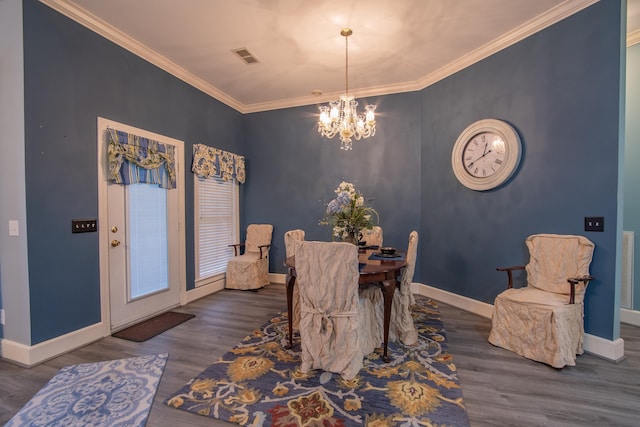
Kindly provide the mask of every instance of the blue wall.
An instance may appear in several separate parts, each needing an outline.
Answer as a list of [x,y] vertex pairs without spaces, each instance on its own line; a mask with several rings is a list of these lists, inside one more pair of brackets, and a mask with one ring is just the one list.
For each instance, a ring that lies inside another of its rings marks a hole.
[[[406,245],[408,233],[415,228],[420,234],[418,264],[414,280],[489,303],[506,287],[506,275],[496,272],[494,267],[524,264],[529,260],[523,240],[534,233],[583,234],[597,245],[591,271],[597,278],[589,286],[585,307],[585,327],[588,333],[613,339],[617,194],[621,8],[619,2],[602,2],[419,92],[365,100],[378,105],[378,133],[368,140],[355,142],[353,152],[340,152],[338,141],[321,139],[315,130],[316,107],[304,107],[249,115],[246,123],[247,155],[252,159],[244,197],[243,222],[272,222],[275,226],[271,271],[283,272],[283,233],[292,228],[305,228],[308,239],[329,239],[329,231],[317,225],[325,203],[333,197],[333,190],[342,179],[356,183],[380,213],[386,243],[401,247]],[[451,152],[458,135],[471,123],[482,118],[499,118],[514,124],[524,142],[524,155],[518,171],[509,183],[491,192],[473,192],[457,182],[451,167]],[[584,233],[584,216],[605,216],[605,233]],[[251,175],[270,178],[251,181]]]
[[624,170],[624,230],[634,231],[636,246],[634,253],[635,264],[634,279],[634,297],[633,306],[634,310],[640,310],[640,248],[638,244],[640,237],[640,169],[637,165],[640,158],[640,104],[640,65],[640,44],[636,44],[627,49],[626,109],[625,149]]
[[32,345],[100,321],[99,249],[97,233],[71,234],[71,218],[98,218],[97,177],[97,116],[104,117],[185,141],[185,180],[186,215],[187,287],[194,288],[193,234],[193,175],[190,171],[193,143],[204,143],[242,154],[242,115],[172,76],[36,1],[24,1],[26,169],[29,272],[32,331]]
[[336,196],[334,191],[342,180],[354,183],[380,215],[380,223],[384,230],[384,243],[401,248],[407,246],[409,233],[419,227],[420,201],[420,112],[419,93],[408,93],[369,99],[358,99],[361,104],[371,103],[377,105],[379,128],[376,135],[366,140],[354,141],[353,151],[341,151],[339,140],[324,140],[316,130],[318,110],[316,106],[303,107],[248,115],[246,129],[248,158],[243,211],[243,223],[266,222],[274,224],[273,248],[270,269],[284,274],[284,248],[283,235],[288,229],[301,228],[305,230],[307,240],[332,240],[329,226],[321,226],[317,223],[323,217],[327,203]]
[[[597,246],[591,273],[598,277],[588,288],[584,321],[587,332],[612,340],[613,335],[616,232],[621,9],[619,1],[601,2],[495,55],[421,91],[360,100],[378,105],[378,133],[368,140],[356,141],[352,152],[341,152],[338,141],[322,139],[315,130],[317,107],[311,106],[251,114],[245,117],[40,4],[25,0],[25,100],[29,269],[33,344],[97,322],[100,316],[97,234],[70,234],[70,218],[97,217],[96,116],[101,116],[185,141],[186,163],[191,163],[191,144],[200,142],[247,155],[247,183],[241,187],[242,227],[257,221],[275,224],[270,271],[283,272],[283,232],[293,228],[305,228],[308,239],[330,239],[330,231],[317,223],[336,186],[343,180],[354,182],[380,213],[386,243],[400,247],[406,245],[409,232],[415,229],[421,234],[415,280],[488,303],[505,287],[505,280],[494,267],[527,263],[524,237],[538,232],[586,234]],[[451,168],[451,149],[459,133],[471,122],[491,116],[512,122],[524,140],[524,156],[519,170],[507,185],[491,192],[479,193],[466,189],[456,181]],[[193,189],[191,172],[186,172],[187,284],[193,287]],[[605,233],[583,233],[583,216],[605,216]]]

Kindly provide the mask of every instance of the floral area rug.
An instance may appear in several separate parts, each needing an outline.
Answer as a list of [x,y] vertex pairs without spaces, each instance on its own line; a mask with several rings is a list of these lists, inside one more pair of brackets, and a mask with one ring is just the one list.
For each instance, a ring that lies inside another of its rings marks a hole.
[[242,425],[263,426],[468,426],[469,422],[452,357],[448,350],[443,326],[437,306],[432,300],[417,295],[413,314],[420,338],[417,345],[410,347],[393,343],[389,344],[390,362],[385,364],[377,351],[365,357],[363,368],[353,380],[345,381],[339,375],[319,370],[304,374],[299,371],[299,336],[294,336],[294,350],[286,350],[288,327],[286,313],[280,313],[252,334],[165,401],[169,406]]
[[145,426],[157,388],[169,354],[159,354],[147,356],[103,362],[82,364],[63,367],[4,427],[31,426],[57,426],[130,427]]

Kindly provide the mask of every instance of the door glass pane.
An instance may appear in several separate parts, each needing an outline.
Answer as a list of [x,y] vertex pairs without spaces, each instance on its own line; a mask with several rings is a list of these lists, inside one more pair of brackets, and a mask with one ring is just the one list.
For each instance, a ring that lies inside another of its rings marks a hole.
[[127,186],[128,192],[128,200],[129,264],[129,300],[160,291],[169,289],[168,275],[167,220],[167,190],[154,185],[146,184],[136,184]]

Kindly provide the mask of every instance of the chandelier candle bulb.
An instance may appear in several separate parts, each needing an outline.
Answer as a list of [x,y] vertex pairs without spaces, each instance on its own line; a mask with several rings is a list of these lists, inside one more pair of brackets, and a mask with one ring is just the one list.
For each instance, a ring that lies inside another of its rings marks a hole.
[[318,131],[323,137],[332,138],[339,134],[341,141],[341,149],[348,150],[352,150],[352,138],[359,140],[363,138],[367,138],[374,135],[376,130],[375,113],[376,105],[365,105],[365,114],[357,114],[357,107],[358,103],[353,96],[349,96],[348,81],[348,37],[353,34],[352,29],[346,28],[339,33],[345,37],[345,54],[346,58],[345,77],[345,94],[341,96],[339,100],[331,101],[328,106],[319,106],[320,114],[318,122]]

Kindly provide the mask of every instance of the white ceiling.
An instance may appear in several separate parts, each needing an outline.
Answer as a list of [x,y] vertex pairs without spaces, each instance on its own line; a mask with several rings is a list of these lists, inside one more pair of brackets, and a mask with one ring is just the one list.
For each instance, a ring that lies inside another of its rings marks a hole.
[[[351,0],[40,0],[48,5],[243,113],[325,102],[338,96],[345,88],[345,38],[339,35],[342,27],[351,27],[354,33],[349,39],[349,89],[357,98],[421,89],[592,4],[598,0]],[[638,31],[640,27],[640,0],[628,0],[628,32]],[[247,48],[260,62],[248,66],[231,51],[238,48]],[[310,95],[313,90],[322,91],[321,95]]]

